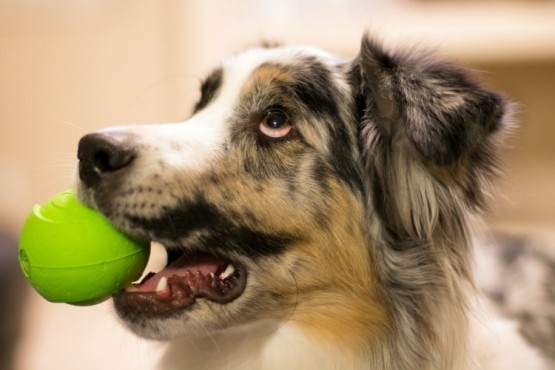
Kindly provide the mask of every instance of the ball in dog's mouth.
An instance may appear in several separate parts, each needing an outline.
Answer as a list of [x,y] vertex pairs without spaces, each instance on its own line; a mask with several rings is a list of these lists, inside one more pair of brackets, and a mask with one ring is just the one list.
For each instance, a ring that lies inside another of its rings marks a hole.
[[131,285],[113,295],[114,302],[120,314],[136,316],[141,314],[165,317],[172,316],[192,307],[198,298],[203,298],[217,303],[224,304],[231,302],[242,294],[246,285],[246,270],[241,264],[222,258],[202,253],[192,254],[169,250],[168,255],[168,262],[165,268],[156,273],[150,272],[139,282]]

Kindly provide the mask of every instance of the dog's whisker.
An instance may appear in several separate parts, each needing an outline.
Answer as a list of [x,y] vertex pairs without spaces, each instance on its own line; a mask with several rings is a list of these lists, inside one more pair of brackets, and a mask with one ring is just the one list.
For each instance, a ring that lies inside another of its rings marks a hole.
[[83,134],[87,133],[87,129],[84,127],[76,123],[70,121],[62,120],[59,119],[55,121],[68,127],[70,127],[76,129],[81,133]]
[[185,78],[189,79],[193,79],[192,75],[184,73],[174,73],[158,79],[143,87],[143,89],[124,105],[123,111],[128,112],[136,108],[139,102],[147,96],[154,90],[158,89],[163,85],[171,81],[176,81],[176,80]]
[[42,170],[46,170],[54,168],[55,169],[61,168],[66,169],[74,169],[76,164],[76,161],[72,161],[68,160],[64,161],[59,160],[61,161],[52,162],[48,164],[43,165],[43,166],[39,168]]

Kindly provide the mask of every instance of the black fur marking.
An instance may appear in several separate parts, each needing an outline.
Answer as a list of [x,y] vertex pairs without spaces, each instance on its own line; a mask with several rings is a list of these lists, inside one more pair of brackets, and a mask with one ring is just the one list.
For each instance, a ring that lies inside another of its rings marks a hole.
[[250,258],[257,258],[278,255],[283,253],[297,239],[286,233],[268,233],[254,230],[247,227],[240,226],[238,227],[225,228],[212,233],[212,231],[202,235],[196,243],[196,246],[200,247],[204,250],[228,251],[230,250],[236,253],[244,254]]
[[[276,231],[271,233],[254,229],[248,226],[238,223],[242,218],[233,219],[215,206],[206,202],[200,195],[195,201],[187,203],[183,201],[180,206],[167,210],[163,216],[154,219],[131,215],[126,217],[134,228],[145,231],[152,239],[171,240],[179,241],[191,236],[193,232],[199,232],[201,237],[195,238],[194,245],[187,245],[187,247],[198,248],[202,250],[211,250],[216,253],[230,251],[246,255],[254,258],[282,254],[297,238],[285,232]],[[253,218],[254,214],[250,213],[247,218]]]
[[339,114],[339,109],[337,104],[341,101],[340,95],[335,87],[331,73],[329,69],[315,58],[308,57],[303,59],[299,66],[291,66],[295,80],[291,87],[294,95],[297,99],[304,104],[307,109],[319,115],[331,117],[333,123],[341,122],[341,118]]
[[361,192],[364,187],[362,178],[355,160],[353,157],[352,149],[356,144],[349,137],[344,127],[338,127],[332,134],[334,142],[338,143],[337,146],[332,145],[333,150],[329,159],[332,166],[341,178],[350,188],[354,192],[358,191]]
[[333,142],[329,146],[332,150],[331,156],[327,159],[343,181],[354,191],[359,191],[363,188],[361,176],[357,169],[351,150],[356,145],[349,136],[347,132],[348,128],[347,124],[341,115],[338,105],[344,98],[335,85],[332,73],[329,69],[314,58],[306,58],[302,64],[304,68],[309,68],[309,71],[299,71],[295,73],[296,79],[293,89],[295,96],[305,105],[306,109],[320,117],[325,126],[317,129],[329,129]]
[[214,98],[217,94],[222,84],[223,80],[223,68],[218,68],[209,75],[203,82],[201,86],[201,95],[200,99],[196,104],[193,112],[195,113],[201,110],[207,106]]

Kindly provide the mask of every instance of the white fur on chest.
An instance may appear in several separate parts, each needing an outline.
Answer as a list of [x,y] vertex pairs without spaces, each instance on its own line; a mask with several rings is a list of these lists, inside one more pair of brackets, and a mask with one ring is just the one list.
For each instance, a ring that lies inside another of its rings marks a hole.
[[169,370],[179,369],[214,370],[224,369],[228,370],[249,369],[274,370],[289,369],[358,369],[363,368],[361,363],[357,363],[346,354],[329,346],[322,346],[311,343],[304,337],[302,333],[290,325],[271,322],[266,322],[241,327],[229,331],[211,334],[199,339],[180,339],[171,343],[160,365],[160,369]]
[[[360,359],[347,352],[332,347],[310,342],[301,332],[290,325],[273,322],[266,322],[244,326],[223,332],[208,334],[199,338],[183,338],[171,342],[160,364],[159,369],[168,370],[188,369],[203,370],[233,370],[256,369],[261,370],[306,369],[330,370],[335,369],[369,369],[370,359]],[[480,314],[474,313],[471,320],[470,358],[472,359],[466,368],[470,370],[513,370],[542,369],[546,368],[534,349],[525,344],[517,333],[515,325],[511,322],[498,318],[483,307]]]

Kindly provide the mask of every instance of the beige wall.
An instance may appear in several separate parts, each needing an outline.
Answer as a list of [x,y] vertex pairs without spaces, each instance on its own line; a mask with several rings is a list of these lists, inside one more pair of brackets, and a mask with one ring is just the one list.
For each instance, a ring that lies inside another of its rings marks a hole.
[[550,96],[553,92],[555,43],[555,6],[551,5],[523,7],[489,6],[429,5],[415,7],[405,2],[385,2],[402,7],[386,6],[379,2],[347,1],[328,1],[326,6],[312,7],[317,1],[298,2],[189,0],[137,1],[81,1],[57,0],[53,2],[0,2],[0,223],[18,230],[30,206],[71,185],[77,141],[83,133],[113,124],[179,121],[187,116],[196,93],[199,79],[224,55],[265,38],[316,44],[347,55],[355,54],[361,32],[368,27],[386,39],[415,41],[439,46],[450,55],[468,64],[489,71],[484,76],[492,86],[498,86],[521,103],[525,126],[510,157],[514,172],[506,189],[511,201],[502,200],[499,217],[516,222],[520,216],[535,222],[555,223],[554,202],[546,182],[550,181],[555,150],[551,144],[555,136],[550,120],[555,111]]
[[132,6],[125,6],[123,2],[93,1],[58,1],[53,3],[29,1],[10,6],[0,3],[0,126],[0,222],[17,228],[32,205],[69,186],[76,160],[76,145],[80,136],[89,131],[117,123],[140,123],[182,119],[187,111],[187,98],[196,83],[196,75],[189,73],[191,60],[186,58],[188,34],[182,25],[188,23],[184,3],[177,1],[135,1]]
[[[548,2],[537,2],[527,7],[491,2],[488,6],[433,3],[416,6],[406,1],[286,1],[148,0],[116,1],[102,0],[0,1],[0,227],[18,231],[31,206],[70,186],[76,162],[75,150],[79,137],[85,133],[105,126],[117,124],[180,121],[188,115],[200,78],[224,55],[264,38],[314,44],[350,56],[356,53],[360,35],[366,27],[395,44],[404,39],[440,46],[446,53],[470,66],[487,71],[483,76],[490,85],[502,89],[522,104],[520,117],[526,122],[506,155],[510,170],[498,193],[492,223],[540,226],[550,230],[555,224],[555,129],[552,122],[555,115],[555,21],[555,7]],[[19,370],[117,368],[120,362],[124,368],[149,369],[150,358],[156,351],[150,343],[138,341],[120,329],[107,305],[84,308],[49,304],[30,292],[20,349]]]
[[57,0],[52,2],[0,2],[0,225],[17,230],[32,205],[69,186],[72,181],[77,141],[82,134],[108,125],[119,124],[180,121],[188,115],[200,79],[221,56],[264,38],[315,44],[349,55],[356,53],[359,35],[367,27],[396,44],[400,39],[438,46],[449,55],[489,72],[483,76],[494,86],[498,86],[522,104],[525,127],[510,158],[515,172],[505,189],[512,200],[501,207],[500,217],[516,222],[521,216],[534,222],[555,224],[554,202],[547,182],[552,181],[555,135],[550,123],[555,111],[551,102],[554,76],[555,44],[555,6],[548,4],[513,8],[498,3],[480,8],[456,5],[412,6],[406,2],[366,2],[354,0],[322,2],[325,6],[311,8],[315,1],[296,2],[191,0],[88,1]]
[[491,86],[503,91],[517,104],[517,118],[520,123],[520,128],[516,130],[503,155],[507,166],[504,178],[500,181],[493,205],[493,213],[489,218],[492,224],[513,228],[521,228],[545,231],[551,233],[555,230],[555,82],[555,59],[551,60],[536,60],[517,62],[507,61],[494,64],[483,63],[478,67],[489,72],[483,75],[485,81]]

